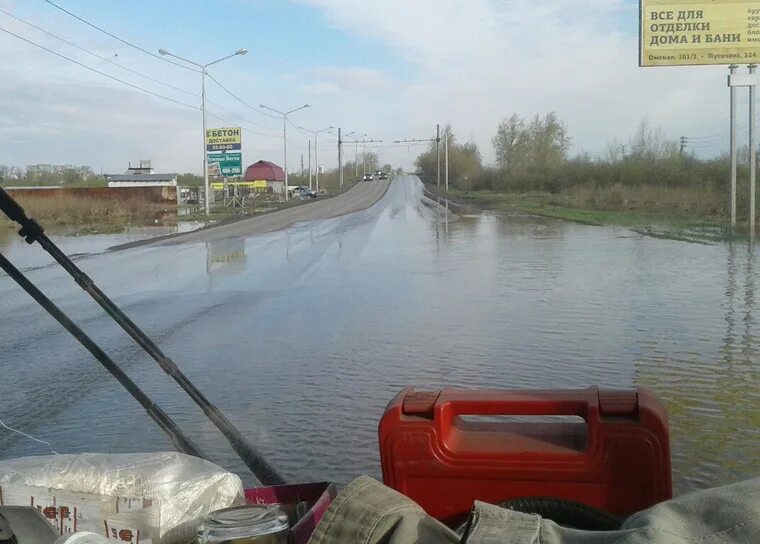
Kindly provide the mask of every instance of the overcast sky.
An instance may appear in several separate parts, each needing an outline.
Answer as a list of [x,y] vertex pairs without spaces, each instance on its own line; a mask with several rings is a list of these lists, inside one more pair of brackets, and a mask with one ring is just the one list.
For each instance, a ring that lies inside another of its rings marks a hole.
[[[576,152],[602,153],[608,139],[626,140],[643,117],[675,139],[684,134],[701,143],[693,150],[701,156],[715,155],[728,148],[728,94],[725,67],[638,68],[638,4],[630,0],[134,0],[126,3],[89,0],[54,0],[58,5],[96,25],[153,53],[161,48],[198,62],[208,62],[246,46],[250,54],[229,59],[209,70],[220,83],[250,105],[262,103],[283,111],[309,102],[312,108],[292,114],[293,123],[313,130],[335,125],[385,142],[377,149],[383,161],[409,168],[420,148],[392,146],[393,139],[434,137],[435,123],[450,123],[459,139],[477,142],[486,161],[494,160],[490,142],[499,121],[515,112],[528,116],[555,110],[566,123]],[[111,76],[184,104],[180,105],[126,86],[0,31],[0,164],[71,163],[88,165],[108,173],[122,172],[129,162],[149,157],[158,172],[201,172],[200,75],[154,58],[106,35],[41,0],[0,0],[1,9],[111,61],[104,60],[0,13],[0,27]],[[243,163],[266,159],[282,164],[282,123],[244,106],[209,81],[209,126],[243,125]],[[291,171],[299,167],[301,153],[307,161],[307,136],[288,125],[288,160]],[[319,162],[330,168],[337,163],[335,136],[320,135]],[[746,97],[742,95],[741,135],[747,135]]]

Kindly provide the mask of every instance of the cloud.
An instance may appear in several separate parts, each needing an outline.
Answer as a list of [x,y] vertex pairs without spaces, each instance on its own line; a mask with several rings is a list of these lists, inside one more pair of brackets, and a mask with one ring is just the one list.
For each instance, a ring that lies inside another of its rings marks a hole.
[[321,10],[332,26],[382,43],[415,69],[414,82],[396,84],[393,91],[394,120],[404,119],[401,132],[429,132],[436,122],[452,123],[456,132],[464,136],[473,135],[487,159],[493,157],[489,141],[499,120],[515,112],[528,115],[556,110],[567,122],[577,149],[601,150],[609,137],[628,138],[640,118],[648,117],[653,124],[664,126],[670,135],[713,133],[723,128],[727,98],[722,67],[645,69],[638,67],[638,9],[635,3],[619,0],[388,0],[370,5],[352,0],[300,0]]

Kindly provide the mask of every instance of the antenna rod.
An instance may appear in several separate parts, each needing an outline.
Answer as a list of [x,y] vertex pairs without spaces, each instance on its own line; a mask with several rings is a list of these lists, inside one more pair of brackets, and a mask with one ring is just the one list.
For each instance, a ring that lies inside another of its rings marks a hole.
[[73,277],[77,284],[91,296],[120,327],[136,341],[158,364],[161,369],[176,381],[185,392],[190,396],[228,440],[238,455],[260,481],[263,485],[280,485],[285,483],[284,479],[241,434],[219,409],[214,406],[181,371],[170,357],[164,354],[156,344],[112,301],[104,294],[86,274],[47,237],[42,226],[36,220],[28,218],[24,209],[0,186],[0,208],[11,220],[21,224],[19,234],[30,244],[37,242]]
[[118,365],[80,328],[9,261],[4,255],[0,252],[0,267],[23,289],[36,301],[92,354],[142,406],[148,414],[169,437],[177,450],[183,453],[198,457],[206,458],[200,451],[181,431],[174,421],[140,389]]

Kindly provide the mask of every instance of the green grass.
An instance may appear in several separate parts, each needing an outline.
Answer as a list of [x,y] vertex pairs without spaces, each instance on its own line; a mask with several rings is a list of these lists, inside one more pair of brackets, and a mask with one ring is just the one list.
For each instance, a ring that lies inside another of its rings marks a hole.
[[494,211],[513,211],[596,226],[619,226],[650,236],[699,243],[713,243],[742,237],[727,227],[725,220],[717,213],[713,194],[703,194],[699,190],[679,191],[668,191],[662,188],[638,188],[634,191],[613,187],[611,192],[578,188],[563,194],[554,194],[541,192],[525,193],[502,193],[490,191],[465,191],[454,189],[441,195],[459,202]]

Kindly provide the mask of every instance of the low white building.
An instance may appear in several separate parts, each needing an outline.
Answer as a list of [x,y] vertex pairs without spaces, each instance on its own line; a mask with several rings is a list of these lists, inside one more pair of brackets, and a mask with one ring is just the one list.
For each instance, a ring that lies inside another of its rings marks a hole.
[[151,187],[155,186],[164,187],[177,187],[177,174],[140,174],[118,174],[106,176],[108,187]]

